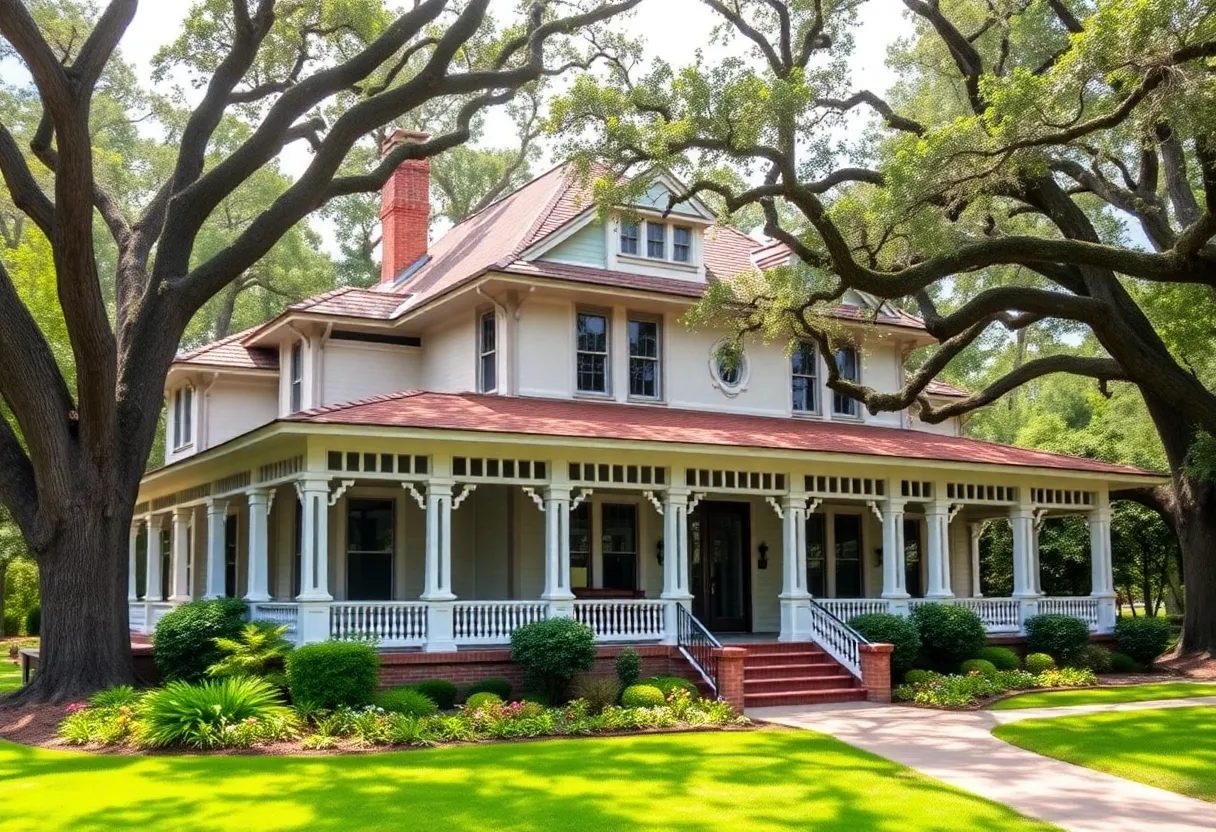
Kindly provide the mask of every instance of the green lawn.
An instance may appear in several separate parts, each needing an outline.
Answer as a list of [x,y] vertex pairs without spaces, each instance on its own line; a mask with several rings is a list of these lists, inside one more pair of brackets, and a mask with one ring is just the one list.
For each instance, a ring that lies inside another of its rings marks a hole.
[[990,706],[991,710],[1003,710],[1097,704],[1108,704],[1176,699],[1203,696],[1216,696],[1216,684],[1208,683],[1168,682],[1103,688],[1081,688],[1070,690],[1027,693],[1000,700]]
[[0,782],[5,783],[0,811],[5,831],[55,829],[217,829],[347,830],[351,829],[554,830],[664,829],[669,830],[891,830],[1045,830],[1053,828],[829,738],[808,732],[769,731],[684,734],[451,747],[374,755],[291,757],[105,756],[42,750],[0,742]]
[[1216,803],[1216,713],[1209,707],[1178,708],[1119,712],[1072,717],[1027,720],[996,727],[994,734],[1005,741],[1040,754]]
[[21,679],[21,673],[20,666],[9,662],[6,657],[0,657],[0,694],[8,693],[20,687]]

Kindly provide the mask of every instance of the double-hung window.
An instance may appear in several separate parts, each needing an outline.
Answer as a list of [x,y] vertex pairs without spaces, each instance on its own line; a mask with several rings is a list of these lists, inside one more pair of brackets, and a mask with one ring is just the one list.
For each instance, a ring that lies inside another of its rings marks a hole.
[[692,259],[692,228],[685,226],[673,226],[673,233],[672,256],[673,261],[684,263],[691,263]]
[[805,342],[799,342],[795,346],[791,356],[792,409],[794,413],[818,413],[817,388],[817,357],[815,345]]
[[622,220],[620,226],[620,253],[628,255],[639,255],[639,239],[640,233],[639,222]]
[[290,353],[290,413],[296,413],[303,409],[303,346],[301,342],[297,342],[292,345]]
[[660,374],[660,327],[658,321],[632,318],[628,322],[629,358],[629,396],[641,398],[656,399],[661,397]]
[[666,259],[666,225],[661,223],[647,222],[647,257],[655,259]]
[[609,319],[605,314],[590,312],[579,312],[577,316],[576,335],[576,388],[579,393],[606,394],[610,392],[609,382],[608,333]]
[[[860,382],[860,363],[857,350],[849,345],[837,350],[835,356],[840,375],[842,378],[855,382]],[[858,401],[835,391],[833,397],[833,412],[838,415],[856,417],[860,415]]]
[[492,310],[485,313],[480,317],[478,335],[478,391],[482,393],[490,393],[496,390],[497,351],[496,346],[496,314]]
[[193,440],[193,387],[187,386],[177,390],[174,395],[174,447],[178,448],[190,445]]

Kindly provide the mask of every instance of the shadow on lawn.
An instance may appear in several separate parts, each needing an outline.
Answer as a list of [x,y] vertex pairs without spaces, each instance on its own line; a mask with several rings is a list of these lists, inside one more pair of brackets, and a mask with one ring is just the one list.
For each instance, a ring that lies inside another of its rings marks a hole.
[[291,757],[122,757],[59,753],[0,745],[0,778],[23,803],[5,805],[24,821],[25,801],[39,798],[57,802],[58,817],[30,815],[30,828],[213,828],[236,823],[245,828],[332,830],[391,828],[471,830],[593,830],[647,828],[693,830],[867,829],[918,830],[1035,828],[1006,809],[977,799],[826,737],[804,732],[764,731],[455,747],[379,755]]

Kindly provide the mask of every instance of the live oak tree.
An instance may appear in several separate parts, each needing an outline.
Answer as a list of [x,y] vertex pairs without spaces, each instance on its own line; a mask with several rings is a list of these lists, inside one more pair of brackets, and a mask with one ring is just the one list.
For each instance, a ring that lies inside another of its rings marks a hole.
[[[486,0],[420,0],[398,15],[369,0],[303,0],[299,2],[203,0],[191,10],[175,59],[198,83],[197,98],[172,146],[172,164],[138,204],[118,200],[103,181],[89,133],[98,86],[136,9],[136,0],[111,0],[87,29],[64,50],[19,0],[0,0],[0,43],[26,67],[37,89],[39,119],[30,144],[32,165],[7,122],[0,122],[0,167],[7,201],[47,240],[76,378],[69,382],[5,266],[0,265],[0,396],[9,419],[0,419],[0,494],[38,562],[43,609],[41,666],[33,682],[15,696],[18,701],[61,701],[133,679],[126,620],[127,538],[138,485],[161,411],[164,377],[186,326],[202,306],[256,266],[291,228],[334,198],[377,190],[402,161],[438,155],[467,141],[470,124],[485,108],[510,101],[518,89],[603,55],[606,23],[639,0],[571,0],[530,3],[517,19],[492,20]],[[306,142],[312,151],[305,171],[231,238],[198,257],[203,227],[223,203],[295,142]],[[452,107],[451,127],[422,142],[400,144],[364,172],[341,173],[352,147],[371,132],[439,100]],[[210,155],[228,117],[250,127],[219,159]],[[108,263],[94,234],[96,216],[116,256]],[[114,287],[112,307],[102,292],[107,279]]]
[[[1181,652],[1216,651],[1216,374],[1211,328],[1216,296],[1216,8],[1203,0],[902,0],[914,34],[892,52],[899,82],[888,98],[854,83],[848,62],[854,40],[867,37],[855,24],[856,0],[703,0],[721,21],[719,37],[734,50],[726,57],[676,69],[659,61],[645,73],[586,74],[556,111],[553,120],[585,162],[597,157],[611,168],[597,183],[602,203],[620,201],[646,185],[642,176],[628,183],[617,174],[662,166],[684,176],[690,194],[716,194],[728,212],[761,207],[765,233],[788,244],[801,264],[715,286],[691,320],[732,324],[740,337],[813,339],[826,359],[829,386],[877,411],[910,408],[930,424],[973,411],[1051,374],[1072,374],[1107,390],[1122,383],[1135,385],[1162,444],[1173,486],[1131,496],[1159,508],[1172,523],[1183,551],[1187,602]],[[881,392],[840,377],[832,349],[843,336],[823,313],[850,289],[915,303],[936,343],[897,392]],[[924,392],[927,384],[980,339],[1032,330],[1057,339],[964,399],[934,406]],[[737,170],[747,185],[731,186],[703,172],[724,166]]]

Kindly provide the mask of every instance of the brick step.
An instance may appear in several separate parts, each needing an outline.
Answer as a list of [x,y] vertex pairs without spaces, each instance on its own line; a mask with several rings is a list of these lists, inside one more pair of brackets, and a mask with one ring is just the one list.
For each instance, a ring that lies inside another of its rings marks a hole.
[[754,693],[746,693],[744,701],[747,708],[789,705],[821,704],[858,701],[865,701],[868,693],[864,688],[854,687],[837,688],[807,691],[785,691]]
[[822,663],[745,666],[745,679],[762,679],[800,677],[818,677],[836,675],[842,672],[841,667],[834,662],[820,662]]
[[744,678],[744,693],[749,696],[758,693],[781,692],[796,692],[839,689],[852,686],[854,679],[851,675],[842,673],[832,675],[809,677],[791,677],[764,679]]
[[793,642],[789,643],[760,643],[743,645],[749,656],[812,652],[819,653],[824,652],[821,648],[813,644],[805,642]]
[[832,659],[823,652],[799,652],[751,655],[744,657],[744,666],[748,668],[764,666],[793,665],[829,663],[834,663]]

